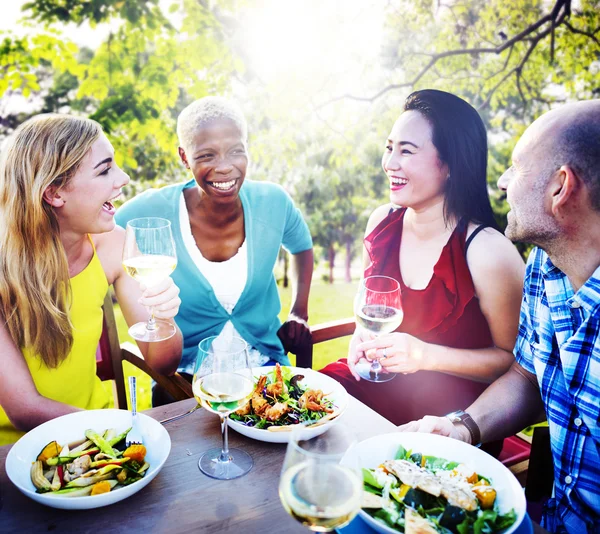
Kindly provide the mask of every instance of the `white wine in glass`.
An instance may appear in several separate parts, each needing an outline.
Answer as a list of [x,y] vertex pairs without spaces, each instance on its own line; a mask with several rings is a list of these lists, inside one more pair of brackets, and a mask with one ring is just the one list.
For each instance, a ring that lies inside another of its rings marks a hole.
[[[400,285],[398,281],[390,277],[384,276],[371,276],[362,280],[355,301],[355,318],[358,326],[376,335],[394,332],[400,325],[403,319],[403,314]],[[395,378],[395,373],[386,373],[378,360],[374,360],[370,363],[366,362],[360,362],[356,364],[356,370],[360,377],[368,381],[379,382],[385,382]]]
[[253,467],[253,460],[249,454],[239,449],[228,449],[227,418],[229,414],[242,407],[250,400],[255,387],[252,372],[248,362],[248,345],[242,338],[214,336],[202,340],[199,344],[192,383],[192,388],[195,398],[202,406],[220,417],[223,443],[221,448],[215,448],[203,453],[198,463],[199,469],[205,474],[213,478],[224,480],[237,478],[247,473]]
[[[128,275],[149,287],[159,283],[170,275],[175,269],[177,265],[177,259],[170,221],[161,218],[150,217],[130,220],[126,227],[126,235],[123,256],[123,266]],[[176,332],[176,327],[168,321],[156,320],[151,312],[149,321],[135,324],[128,331],[135,340],[150,342],[160,341],[171,338]]]
[[353,435],[343,426],[336,424],[323,434],[316,436],[307,429],[300,428],[293,430],[287,450],[279,486],[279,495],[284,508],[292,517],[311,530],[317,532],[329,532],[347,525],[359,511],[363,492],[363,481],[357,463],[350,461],[341,463],[342,458],[356,442]]

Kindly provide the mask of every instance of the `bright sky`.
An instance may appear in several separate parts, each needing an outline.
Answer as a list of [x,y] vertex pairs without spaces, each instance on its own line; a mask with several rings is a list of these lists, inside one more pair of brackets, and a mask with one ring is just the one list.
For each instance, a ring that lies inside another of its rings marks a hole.
[[[285,95],[292,98],[296,94],[312,99],[315,94],[321,95],[320,101],[345,93],[370,94],[374,91],[364,85],[371,79],[364,70],[377,63],[381,44],[381,30],[386,0],[254,0],[248,3],[247,12],[241,19],[239,30],[235,34],[236,47],[261,81],[268,85],[275,95]],[[78,26],[71,24],[61,27],[64,35],[78,44],[94,48],[102,42],[110,29],[107,23],[92,29],[87,25]],[[14,30],[18,35],[25,31],[16,24],[23,17],[19,9],[28,0],[13,0],[9,2],[3,0],[3,13],[0,19],[0,30]],[[165,14],[174,0],[161,0],[161,5]]]

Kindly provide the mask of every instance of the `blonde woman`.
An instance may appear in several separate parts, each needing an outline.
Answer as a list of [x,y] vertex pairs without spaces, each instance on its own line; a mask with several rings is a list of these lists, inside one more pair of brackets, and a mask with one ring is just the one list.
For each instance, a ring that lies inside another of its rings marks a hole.
[[[102,327],[102,303],[109,285],[113,285],[126,320],[130,324],[147,319],[147,307],[152,306],[156,317],[172,321],[179,308],[179,291],[170,278],[152,288],[141,288],[121,267],[125,230],[115,226],[113,202],[130,179],[114,162],[114,150],[98,124],[92,120],[61,115],[40,115],[22,124],[8,141],[0,157],[0,358],[0,445],[13,442],[25,432],[48,420],[77,410],[107,407],[108,399],[95,373],[95,354]],[[177,368],[183,347],[180,331],[167,341],[139,344],[147,362],[161,373],[172,374]]]

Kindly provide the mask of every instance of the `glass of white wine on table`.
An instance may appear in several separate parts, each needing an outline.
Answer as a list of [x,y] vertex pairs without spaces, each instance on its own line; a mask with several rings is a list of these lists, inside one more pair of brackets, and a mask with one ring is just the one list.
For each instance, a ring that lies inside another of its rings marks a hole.
[[204,408],[220,416],[223,442],[222,448],[211,449],[202,455],[198,464],[200,470],[210,477],[222,480],[234,479],[246,474],[253,466],[252,456],[239,449],[228,449],[227,419],[229,414],[245,406],[252,396],[255,387],[252,372],[248,362],[248,345],[242,338],[231,336],[214,336],[205,339],[200,342],[195,365],[192,387],[195,398]]
[[[360,284],[359,290],[354,302],[356,323],[361,328],[375,335],[394,332],[400,325],[403,319],[403,313],[401,301],[401,291],[399,282],[393,278],[385,276],[371,276],[363,279]],[[377,382],[385,382],[394,378],[396,374],[386,372],[378,359],[371,359],[371,362],[362,360],[356,363],[355,368],[360,377],[368,381]]]
[[311,530],[317,532],[331,532],[348,524],[360,510],[363,491],[363,480],[359,466],[358,458],[353,451],[357,442],[355,435],[346,427],[340,424],[335,424],[322,435],[317,436],[301,426],[293,429],[286,451],[279,487],[280,499],[287,512],[295,519]]
[[[149,217],[130,220],[126,227],[126,235],[123,256],[123,266],[125,270],[132,278],[148,287],[154,286],[169,276],[175,269],[177,265],[176,249],[172,234],[170,221],[160,218]],[[176,333],[176,327],[167,321],[155,320],[151,311],[149,321],[134,324],[129,330],[129,334],[138,341],[153,342],[169,339]]]

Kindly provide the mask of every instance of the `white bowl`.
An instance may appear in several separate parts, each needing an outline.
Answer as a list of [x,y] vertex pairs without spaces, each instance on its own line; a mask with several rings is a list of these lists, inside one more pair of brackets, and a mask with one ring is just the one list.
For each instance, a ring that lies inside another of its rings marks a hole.
[[[512,473],[500,462],[483,451],[463,442],[446,437],[432,434],[420,433],[406,433],[399,432],[372,437],[359,443],[353,454],[357,454],[361,467],[373,469],[380,465],[385,460],[393,459],[400,445],[414,453],[421,453],[428,456],[433,456],[465,464],[475,470],[478,474],[490,479],[494,488],[497,492],[497,502],[500,513],[505,513],[514,508],[516,515],[515,523],[509,528],[504,530],[502,534],[508,534],[516,531],[526,515],[526,501],[523,489]],[[398,531],[375,519],[362,510],[358,513],[364,521],[377,531],[384,534],[398,534]]]
[[113,427],[119,434],[131,426],[131,415],[129,411],[112,409],[110,410],[93,410],[76,412],[49,421],[35,428],[19,439],[10,450],[6,459],[6,473],[14,485],[24,494],[42,504],[59,509],[89,509],[109,505],[127,498],[148,485],[161,469],[169,454],[171,446],[171,441],[168,433],[160,423],[142,413],[138,414],[138,422],[147,451],[146,460],[150,465],[144,477],[140,480],[127,486],[115,488],[112,492],[92,496],[70,497],[37,493],[30,476],[31,465],[45,445],[54,440],[61,445],[83,439],[86,429],[93,429],[100,432]]
[[[289,366],[293,375],[301,374],[305,378],[299,382],[302,386],[314,389],[320,389],[328,399],[332,401],[335,406],[334,410],[341,414],[345,409],[348,403],[348,395],[344,387],[334,379],[310,369],[294,367]],[[260,429],[246,426],[240,422],[234,421],[228,418],[228,424],[230,428],[243,435],[257,440],[274,443],[287,443],[290,437],[291,431],[282,431],[274,432],[264,429]],[[337,421],[338,417],[334,419],[314,428],[306,429],[313,436],[317,436],[323,433],[333,424]],[[275,367],[273,366],[252,368],[253,376],[257,379],[262,375],[269,374]]]

